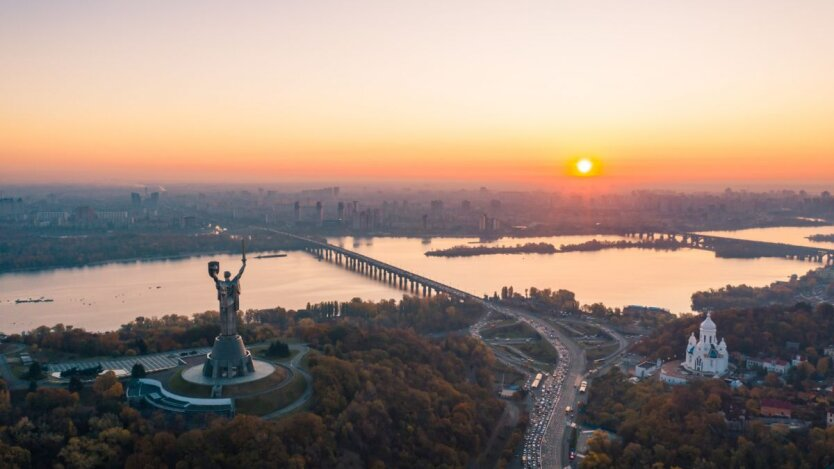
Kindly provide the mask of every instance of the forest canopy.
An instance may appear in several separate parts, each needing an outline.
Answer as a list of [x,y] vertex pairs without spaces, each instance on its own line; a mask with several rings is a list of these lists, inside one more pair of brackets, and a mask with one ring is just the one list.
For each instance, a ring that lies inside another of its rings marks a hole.
[[[483,450],[502,410],[502,404],[493,396],[492,353],[483,343],[467,335],[452,335],[431,341],[412,330],[386,327],[362,317],[316,323],[310,317],[292,320],[292,333],[316,350],[308,361],[315,389],[309,410],[278,421],[266,421],[252,417],[216,418],[204,427],[193,427],[179,417],[157,413],[147,416],[124,404],[111,376],[100,378],[92,387],[73,392],[67,389],[43,388],[11,396],[0,382],[0,467],[52,467],[55,463],[70,467],[400,467],[467,467]],[[142,327],[164,326],[161,322],[152,322]],[[443,305],[438,299],[429,309]]]

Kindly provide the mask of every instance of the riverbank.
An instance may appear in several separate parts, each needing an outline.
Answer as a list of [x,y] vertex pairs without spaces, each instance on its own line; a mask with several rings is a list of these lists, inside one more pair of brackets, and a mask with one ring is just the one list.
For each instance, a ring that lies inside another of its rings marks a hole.
[[164,233],[156,234],[140,233],[121,233],[67,238],[45,237],[35,233],[15,232],[0,240],[0,274],[30,272],[52,269],[74,268],[123,263],[148,262],[185,259],[197,256],[240,253],[241,239],[246,239],[250,252],[270,252],[296,250],[302,247],[299,242],[268,234],[206,234]]

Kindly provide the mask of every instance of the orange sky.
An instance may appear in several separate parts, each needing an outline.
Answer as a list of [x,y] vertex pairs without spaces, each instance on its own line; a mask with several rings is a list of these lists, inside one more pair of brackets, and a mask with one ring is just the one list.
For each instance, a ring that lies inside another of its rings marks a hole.
[[568,163],[588,155],[605,164],[598,179],[622,185],[690,182],[722,184],[726,181],[831,181],[834,177],[834,46],[830,30],[834,2],[757,0],[684,2],[654,1],[434,1],[406,3],[381,1],[255,2],[244,8],[220,2],[90,2],[44,6],[33,2],[4,2],[0,25],[0,182],[93,181],[234,181],[424,179],[548,187],[563,185]]

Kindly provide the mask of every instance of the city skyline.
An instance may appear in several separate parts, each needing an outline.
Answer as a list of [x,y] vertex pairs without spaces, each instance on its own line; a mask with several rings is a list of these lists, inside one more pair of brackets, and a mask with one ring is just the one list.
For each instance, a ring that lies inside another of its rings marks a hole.
[[[4,167],[1,182],[161,182],[378,181],[494,184],[512,187],[604,189],[686,183],[709,187],[827,182],[834,169],[834,143],[826,136],[834,134],[834,43],[826,39],[834,5],[821,1],[803,2],[801,8],[781,1],[689,4],[656,2],[630,4],[533,1],[522,6],[488,2],[447,4],[439,2],[392,6],[383,2],[309,5],[259,2],[246,9],[204,3],[121,5],[93,2],[78,6],[5,3],[0,36],[0,55],[8,71],[0,79],[0,159]],[[569,176],[571,163],[586,156],[602,163],[601,177],[579,181]]]

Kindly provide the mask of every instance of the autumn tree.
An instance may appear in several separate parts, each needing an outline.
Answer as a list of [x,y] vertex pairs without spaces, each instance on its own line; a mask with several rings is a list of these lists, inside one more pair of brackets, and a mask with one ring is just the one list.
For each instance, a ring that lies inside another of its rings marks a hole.
[[120,399],[124,392],[122,384],[121,384],[113,371],[107,371],[97,377],[92,387],[92,388],[96,395],[108,399]]

